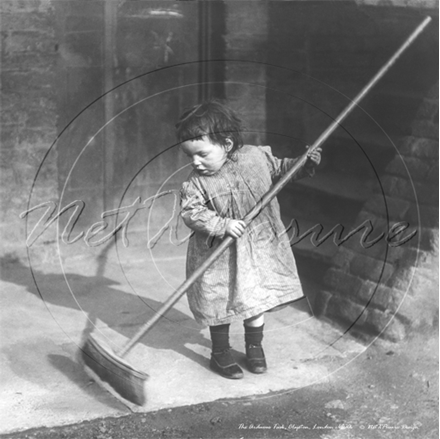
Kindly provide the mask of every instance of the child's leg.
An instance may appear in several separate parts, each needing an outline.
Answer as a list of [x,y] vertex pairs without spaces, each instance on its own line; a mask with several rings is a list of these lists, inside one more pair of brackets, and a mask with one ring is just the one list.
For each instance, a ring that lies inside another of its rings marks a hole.
[[224,325],[210,326],[210,331],[212,343],[212,351],[210,364],[210,368],[226,378],[235,379],[239,379],[243,377],[243,372],[239,366],[236,363],[230,351],[229,338],[229,324]]
[[219,352],[230,349],[229,340],[229,324],[223,324],[225,325],[214,326],[210,326],[210,331],[212,343],[212,352]]
[[264,313],[258,315],[245,320],[244,321],[244,325],[250,327],[259,327],[262,325],[264,325]]
[[264,323],[264,313],[251,318],[244,321],[247,364],[250,371],[254,373],[259,374],[266,372],[267,368],[264,352],[262,346]]

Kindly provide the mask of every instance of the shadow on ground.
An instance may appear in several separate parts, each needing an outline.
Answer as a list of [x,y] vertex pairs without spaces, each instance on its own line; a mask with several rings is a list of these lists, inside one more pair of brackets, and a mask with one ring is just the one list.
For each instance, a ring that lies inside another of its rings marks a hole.
[[[161,302],[135,294],[129,293],[117,287],[121,284],[103,276],[103,266],[99,267],[95,276],[86,276],[75,273],[45,273],[37,269],[28,267],[17,261],[13,261],[3,257],[0,261],[1,267],[0,280],[18,285],[42,301],[51,315],[61,329],[68,335],[73,331],[64,320],[62,312],[57,312],[57,307],[63,307],[83,313],[87,323],[82,332],[80,347],[92,333],[104,324],[125,337],[131,338],[141,325],[153,317],[162,304]],[[207,368],[206,358],[187,348],[182,344],[176,341],[176,333],[181,340],[183,331],[186,335],[186,340],[191,343],[209,347],[211,342],[201,334],[201,328],[187,315],[175,309],[171,309],[163,318],[167,325],[167,331],[161,331],[158,326],[140,340],[141,344],[155,349],[172,350]],[[78,365],[70,358],[60,355],[49,355],[48,359],[53,366],[75,382],[81,381]]]

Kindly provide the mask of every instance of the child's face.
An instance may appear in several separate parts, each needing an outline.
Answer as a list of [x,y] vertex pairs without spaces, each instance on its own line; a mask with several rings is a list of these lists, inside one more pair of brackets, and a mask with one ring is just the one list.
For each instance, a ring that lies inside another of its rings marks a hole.
[[202,139],[192,140],[183,142],[181,147],[183,151],[191,160],[193,168],[201,175],[208,176],[213,175],[220,170],[220,169],[226,161],[228,153],[232,148],[232,141],[228,139],[225,146],[212,142],[207,136],[203,136]]

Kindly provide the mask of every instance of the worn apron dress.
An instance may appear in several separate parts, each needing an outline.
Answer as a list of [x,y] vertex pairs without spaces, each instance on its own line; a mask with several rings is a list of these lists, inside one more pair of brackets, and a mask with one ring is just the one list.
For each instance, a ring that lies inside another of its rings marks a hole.
[[[196,321],[204,325],[212,326],[229,323],[238,319],[247,319],[278,306],[302,298],[303,294],[288,236],[281,220],[279,204],[276,197],[252,222],[247,228],[243,236],[236,240],[204,273],[187,291],[188,302]],[[211,176],[202,176],[193,171],[182,186],[181,193],[181,215],[185,224],[194,232],[189,241],[187,255],[187,278],[210,256],[224,237],[226,224],[229,219],[242,219],[272,186],[273,182],[289,170],[298,159],[279,159],[273,156],[270,147],[245,145],[230,157],[218,172]]]

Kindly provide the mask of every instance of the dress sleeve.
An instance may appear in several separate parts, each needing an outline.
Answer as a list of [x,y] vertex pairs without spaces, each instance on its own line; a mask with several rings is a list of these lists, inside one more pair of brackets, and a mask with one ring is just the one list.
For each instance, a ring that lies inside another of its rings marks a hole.
[[[300,158],[289,158],[279,159],[273,155],[270,146],[261,146],[260,149],[264,154],[268,163],[272,177],[272,179],[277,179],[281,177],[289,171]],[[315,172],[314,167],[303,166],[297,173],[293,178],[293,180],[297,180],[306,177],[312,177]]]
[[221,217],[217,212],[209,208],[209,201],[204,198],[202,191],[191,181],[183,183],[180,193],[181,199],[181,216],[186,226],[195,231],[201,232],[211,236],[223,238],[225,234],[226,225],[229,220],[230,219]]

